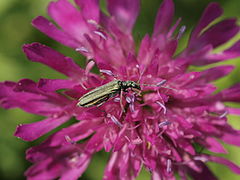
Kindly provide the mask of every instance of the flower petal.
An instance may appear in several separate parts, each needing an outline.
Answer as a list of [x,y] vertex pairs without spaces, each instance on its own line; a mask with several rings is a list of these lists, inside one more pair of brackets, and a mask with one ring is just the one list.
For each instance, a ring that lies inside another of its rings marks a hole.
[[58,179],[61,180],[78,180],[82,175],[85,171],[87,168],[89,164],[91,159],[90,158],[86,158],[88,159],[85,159],[81,165],[82,166],[71,168],[67,170],[63,173],[62,174],[60,178]]
[[81,8],[81,12],[83,16],[88,22],[93,21],[97,23],[99,22],[100,11],[99,6],[99,0],[75,0],[75,3]]
[[219,95],[220,95],[222,100],[224,101],[231,102],[240,102],[240,83],[239,83],[237,84],[236,84],[231,87],[220,92]]
[[33,43],[31,44],[27,44],[23,46],[23,49],[25,53],[30,60],[34,62],[40,62],[64,74],[67,76],[74,78],[80,78],[83,76],[84,72],[78,65],[74,63],[74,61],[70,58],[66,57],[54,50],[46,46],[39,43]]
[[28,169],[25,173],[25,177],[26,176],[31,180],[48,179],[48,180],[53,179],[57,177],[57,175],[56,175],[59,170],[59,167],[56,166],[56,164],[52,165],[51,168],[48,169],[48,172],[45,172],[45,167],[47,167],[52,162],[50,158],[44,161],[38,162],[40,163],[35,164]]
[[207,61],[205,62],[206,64],[215,63],[221,61],[232,59],[240,56],[240,41],[237,41],[236,43],[229,48],[223,51],[223,52],[212,54],[212,53],[207,55],[206,59],[202,60],[203,61]]
[[44,17],[40,16],[39,16],[32,21],[32,25],[40,31],[42,32],[53,39],[65,45],[75,49],[76,48],[80,46],[80,42],[74,39],[68,34],[67,33],[60,30],[52,23]]
[[223,77],[224,77],[230,73],[234,68],[234,66],[229,65],[225,65],[223,66],[219,66],[211,68],[201,72],[200,78],[203,80],[203,78],[205,83],[209,82],[214,81]]
[[[81,145],[69,144],[64,146],[52,147],[39,148],[38,147],[39,151],[36,151],[34,155],[38,157],[39,155],[43,157],[42,159],[38,158],[35,159],[35,165],[29,168],[25,174],[29,179],[37,180],[42,179],[55,179],[60,176],[60,179],[69,180],[77,180],[82,174],[86,169],[91,159],[92,152],[85,152],[83,146]],[[29,152],[28,150],[27,154],[27,156]]]
[[50,131],[57,127],[65,122],[70,119],[70,116],[64,115],[59,115],[61,116],[54,117],[50,117],[44,120],[28,124],[18,126],[14,135],[26,141],[32,141],[36,139]]
[[136,157],[134,158],[132,158],[129,152],[130,151],[122,150],[127,148],[127,146],[123,146],[125,147],[120,151],[117,152],[113,152],[106,168],[105,169],[104,175],[103,179],[106,180],[118,179],[127,180],[135,179],[136,177],[139,173],[140,172],[142,163],[141,160]]
[[105,131],[106,127],[104,127],[102,128],[97,130],[95,134],[88,140],[86,147],[87,150],[92,151],[96,151],[96,152],[101,150],[103,147],[103,138]]
[[236,43],[229,48],[221,52],[217,53],[212,53],[212,49],[211,45],[206,46],[200,50],[191,55],[187,54],[187,52],[186,50],[183,54],[185,57],[184,61],[189,62],[193,65],[197,66],[201,66],[214,63],[221,61],[227,60],[238,57],[240,56],[240,41],[237,41]]
[[201,17],[199,22],[195,29],[194,30],[191,35],[190,42],[191,45],[191,42],[195,41],[195,40],[199,35],[205,27],[206,27],[213,21],[217,18],[222,15],[223,11],[221,7],[216,3],[210,3],[203,13],[202,17]]
[[151,60],[152,57],[150,56],[151,54],[149,53],[151,48],[151,40],[149,35],[145,35],[141,42],[139,50],[138,57],[137,59],[140,64],[143,65],[147,65],[151,62],[152,58]]
[[240,130],[236,130],[231,127],[230,125],[226,125],[222,127],[221,128],[221,129],[223,133],[221,137],[219,137],[222,141],[228,144],[231,144],[236,146],[240,146],[240,140],[239,142],[240,136]]
[[236,108],[228,107],[225,109],[227,109],[227,113],[234,115],[240,115],[240,108]]
[[208,69],[200,72],[196,72],[188,73],[190,75],[188,80],[186,82],[185,87],[193,87],[191,88],[201,85],[205,86],[207,82],[208,83],[211,82],[226,76],[228,74],[234,69],[234,66],[226,65],[222,66],[219,66]]
[[[225,49],[224,53],[233,53],[237,54],[238,57],[239,55],[240,57],[240,52],[239,54],[240,48],[240,41],[239,39],[236,43],[226,50]],[[231,58],[236,57],[236,56],[235,56],[234,56]]]
[[44,91],[51,92],[53,92],[60,89],[69,89],[73,87],[74,86],[79,84],[78,82],[74,82],[70,80],[60,79],[40,79],[38,83],[38,88]]
[[172,0],[164,0],[161,5],[158,11],[155,22],[153,34],[153,37],[156,37],[158,34],[163,33],[167,33],[167,32],[170,28],[173,19],[174,13],[174,5]]
[[215,25],[214,25],[208,29],[198,38],[193,42],[195,43],[191,45],[191,48],[193,48],[197,50],[209,44],[211,44],[213,48],[215,48],[223,44],[232,38],[239,32],[239,28],[236,23],[237,22],[236,19],[226,19]]
[[238,174],[240,174],[240,166],[239,166],[228,160],[222,157],[220,157],[204,155],[204,157],[205,157],[210,161],[220,164],[222,164],[226,166],[235,173]]
[[54,20],[62,29],[73,37],[81,42],[85,39],[84,38],[83,34],[88,33],[89,33],[89,28],[82,16],[80,12],[67,0],[59,0],[56,2],[52,2],[49,4],[48,11],[49,14]]
[[2,107],[7,108],[15,108],[17,107],[22,109],[27,112],[46,116],[51,115],[57,113],[62,110],[63,106],[65,106],[70,103],[67,99],[62,96],[58,96],[58,94],[49,93],[49,94],[41,92],[40,89],[37,88],[36,83],[28,79],[23,79],[17,83],[9,82],[0,83],[0,103]]
[[195,180],[200,180],[204,179],[209,180],[216,180],[218,179],[205,164],[200,161],[195,161],[196,164],[200,167],[201,167],[201,172],[194,171],[193,169],[189,168],[187,170],[188,174]]
[[72,144],[76,143],[76,142],[88,137],[89,136],[94,132],[95,132],[95,128],[98,126],[99,122],[100,121],[91,121],[93,122],[85,121],[81,121],[80,123],[74,124],[69,127],[65,128],[50,136],[46,141],[42,143],[40,147],[38,146],[31,148],[31,154],[29,151],[28,154],[27,159],[31,161],[35,158],[33,153],[37,151],[41,150],[41,148],[54,147],[62,145],[71,144],[72,142]]
[[207,149],[212,152],[219,153],[227,153],[227,152],[221,144],[215,139],[211,137],[207,137],[205,140],[207,144]]
[[108,10],[115,20],[116,22],[123,32],[131,33],[133,26],[139,13],[140,5],[140,1],[138,0],[107,0],[107,6]]

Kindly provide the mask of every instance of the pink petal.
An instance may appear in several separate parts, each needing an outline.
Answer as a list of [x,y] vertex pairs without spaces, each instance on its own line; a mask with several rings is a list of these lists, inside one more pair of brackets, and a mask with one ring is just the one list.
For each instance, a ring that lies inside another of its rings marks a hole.
[[92,20],[97,23],[99,22],[100,11],[99,6],[99,0],[75,0],[75,3],[81,8],[81,12],[86,21],[92,21]]
[[31,161],[32,161],[32,157],[34,160],[34,152],[38,151],[44,148],[50,147],[54,147],[62,145],[67,145],[73,143],[73,144],[89,136],[93,133],[95,132],[95,130],[100,122],[98,121],[94,121],[90,122],[86,120],[87,121],[82,121],[76,124],[74,124],[69,127],[65,128],[50,136],[46,141],[41,144],[41,146],[37,146],[30,149],[32,150],[29,152],[28,153],[27,159]]
[[[189,57],[187,58],[190,58],[186,61],[191,61],[192,66],[193,65],[200,66],[215,63],[221,61],[227,60],[238,57],[240,56],[240,41],[237,41],[234,45],[227,49],[219,53],[212,54],[212,47],[209,45],[200,50]],[[185,57],[187,53],[187,57],[188,56],[187,52],[185,52]]]
[[208,160],[216,163],[225,165],[226,166],[235,173],[238,174],[240,174],[240,167],[232,162],[222,157],[210,156],[205,155],[205,156]]
[[151,180],[161,180],[162,178],[161,174],[160,173],[160,172],[154,170],[152,173]]
[[88,140],[86,147],[87,150],[92,151],[93,151],[93,150],[97,152],[98,151],[100,151],[103,147],[103,139],[105,131],[106,126],[105,128],[104,126],[104,128],[98,129],[96,133]]
[[148,56],[150,55],[149,52],[151,48],[151,40],[149,36],[150,35],[145,35],[141,42],[140,46],[137,60],[138,60],[140,64],[144,65],[148,65],[151,61],[152,59],[149,58],[153,58]]
[[67,76],[75,78],[80,78],[83,76],[84,72],[77,64],[75,64],[73,60],[69,58],[64,56],[56,51],[46,46],[39,43],[33,43],[31,44],[27,44],[23,46],[23,49],[25,53],[30,60],[34,62],[39,62],[44,64],[66,75]]
[[240,108],[236,108],[228,107],[226,108],[228,113],[234,115],[240,115]]
[[82,145],[71,144],[67,144],[69,145],[54,147],[47,147],[40,149],[39,147],[39,151],[36,151],[34,155],[37,157],[40,155],[43,157],[42,159],[38,158],[35,159],[35,165],[29,168],[25,175],[30,179],[38,180],[39,179],[55,179],[58,177],[61,179],[77,180],[82,174],[86,169],[90,161],[92,153],[90,152],[85,153]]
[[198,51],[195,51],[193,54],[189,54],[193,52],[191,52],[189,53],[187,48],[184,52],[183,52],[181,56],[185,58],[183,59],[180,58],[180,61],[186,61],[186,63],[191,63],[189,64],[197,66],[201,66],[211,63],[215,63],[211,61],[209,62],[208,56],[211,52],[213,49],[211,45],[208,45],[202,48],[203,49],[198,49]]
[[218,179],[212,172],[203,162],[199,161],[195,161],[195,162],[198,166],[199,167],[201,168],[201,172],[193,171],[195,170],[191,169],[191,167],[187,169],[188,174],[195,180],[218,180]]
[[117,164],[118,152],[113,152],[111,155],[111,157],[109,161],[107,166],[106,167],[104,174],[103,180],[107,180],[116,179],[117,174],[116,172],[114,173],[113,174],[114,170],[112,170],[116,167],[113,167]]
[[220,92],[219,94],[221,97],[223,101],[236,102],[240,102],[240,83],[236,84],[231,87]]
[[28,180],[35,180],[44,179],[49,180],[54,179],[56,178],[58,173],[60,170],[59,166],[58,166],[55,164],[50,167],[52,168],[48,168],[48,170],[49,171],[45,172],[46,167],[53,162],[52,161],[50,158],[44,161],[38,162],[40,163],[35,164],[28,169],[25,173],[25,177],[26,175],[28,178]]
[[[113,69],[114,67],[115,66],[119,67],[123,62],[119,60],[117,61],[116,62],[115,58],[110,58],[109,54],[107,54],[111,52],[106,53],[106,52],[99,48],[95,41],[87,35],[85,35],[85,37],[90,45],[94,52],[94,57],[93,57],[96,62],[97,65],[99,69],[105,69],[110,70],[114,73]],[[117,70],[118,68],[115,67]],[[119,56],[118,57],[119,59]]]
[[60,79],[40,79],[38,83],[38,88],[44,91],[51,92],[53,92],[60,89],[69,89],[73,87],[74,86],[79,84],[78,82],[74,82],[70,80]]
[[240,56],[240,41],[237,41],[236,43],[229,48],[225,50],[222,52],[214,54],[210,54],[207,56],[205,61],[209,61],[206,63],[210,64],[208,63],[213,63],[226,60],[232,59]]
[[158,34],[163,33],[167,33],[167,32],[170,28],[174,14],[174,4],[172,0],[164,0],[161,5],[158,11],[155,22],[153,34],[153,37],[156,37]]
[[80,166],[76,167],[70,168],[62,173],[61,178],[60,176],[59,180],[78,180],[82,175],[85,171],[87,168],[89,164],[91,159],[90,158],[89,156],[88,158],[84,159],[84,160]]
[[168,169],[167,165],[158,164],[156,168],[152,170],[150,169],[152,173],[151,180],[162,180],[163,178],[169,180],[176,180],[172,171]]
[[197,73],[190,73],[189,72],[190,76],[188,84],[189,84],[188,87],[195,87],[197,85],[205,85],[205,84],[216,80],[226,76],[228,74],[234,69],[234,66],[226,65],[222,66],[219,66],[208,69]]
[[166,46],[164,50],[167,56],[168,55],[170,57],[172,57],[174,54],[176,50],[178,45],[178,41],[176,40],[172,40],[168,42],[165,46]]
[[14,108],[18,107],[22,109],[27,112],[46,116],[62,111],[62,107],[69,103],[67,99],[62,96],[58,96],[57,94],[42,94],[42,92],[36,87],[36,83],[32,81],[27,79],[22,79],[24,80],[19,81],[19,83],[8,82],[0,83],[0,102],[2,107],[7,108]]
[[228,144],[231,144],[236,146],[240,146],[240,130],[236,130],[231,127],[231,126],[227,124],[218,128],[221,129],[222,134],[223,135],[219,136],[219,139]]
[[49,4],[48,11],[49,14],[54,20],[62,29],[76,39],[82,42],[84,39],[83,34],[88,33],[89,33],[89,28],[82,16],[80,12],[67,0],[59,0],[56,2],[52,2]]
[[213,48],[219,47],[218,46],[223,44],[232,38],[239,32],[239,28],[236,23],[236,19],[226,19],[214,25],[204,32],[199,38],[195,40],[193,47],[191,45],[191,48],[197,48],[195,49],[201,48],[209,44],[210,44],[214,47]]
[[219,66],[211,68],[201,72],[200,78],[205,79],[205,83],[209,82],[214,81],[223,77],[224,77],[230,73],[234,68],[234,66],[229,65],[225,65],[223,66]]
[[191,41],[195,41],[195,40],[204,28],[206,27],[213,21],[217,18],[222,15],[223,11],[221,7],[216,3],[210,3],[206,9],[205,10],[198,24],[192,33],[190,41],[190,45],[191,43]]
[[26,141],[32,141],[36,139],[50,131],[62,124],[70,119],[70,117],[65,115],[66,116],[50,117],[44,120],[28,124],[18,126],[14,135]]
[[108,10],[115,20],[119,27],[121,27],[122,31],[124,32],[131,33],[133,26],[139,13],[140,5],[140,4],[139,0],[107,0],[107,6]]
[[91,109],[85,109],[81,112],[78,113],[76,117],[76,119],[81,121],[85,120],[94,121],[98,119],[100,120],[104,120],[103,119],[102,117],[105,115],[104,112],[99,111],[93,108]]
[[205,139],[207,144],[207,149],[210,151],[217,153],[227,153],[227,152],[224,148],[216,139],[209,137],[208,137]]
[[71,37],[70,35],[60,30],[52,23],[44,17],[40,16],[39,16],[32,21],[32,25],[40,31],[42,32],[53,39],[65,45],[75,49],[76,48],[80,46],[81,46],[80,42],[79,42]]
[[240,139],[239,141],[240,137],[240,131],[236,131],[236,133],[225,133],[223,134],[225,135],[221,136],[221,140],[228,144],[234,145],[236,146],[240,146]]
[[240,54],[239,52],[240,50],[240,40],[237,41],[237,42],[228,49],[223,52],[226,53],[237,53],[239,57]]
[[[105,169],[104,175],[103,179],[106,180],[118,179],[127,180],[131,180],[136,178],[136,177],[139,173],[141,169],[141,165],[142,163],[140,159],[129,157],[131,156],[130,154],[126,149],[127,146],[124,146],[125,150],[122,149],[122,151],[114,152],[113,152],[106,168]],[[131,166],[134,164],[136,166]]]
[[191,155],[195,155],[196,154],[195,150],[192,145],[193,144],[191,144],[187,141],[184,139],[180,139],[176,141],[178,141],[178,146],[182,148],[183,149],[185,150],[183,151],[190,153]]

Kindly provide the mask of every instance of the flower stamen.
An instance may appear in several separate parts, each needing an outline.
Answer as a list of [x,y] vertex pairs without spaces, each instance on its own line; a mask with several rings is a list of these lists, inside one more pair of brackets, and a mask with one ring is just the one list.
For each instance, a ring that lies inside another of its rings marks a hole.
[[167,173],[171,173],[172,169],[172,161],[169,159],[167,159]]
[[158,87],[159,87],[163,85],[168,81],[164,79],[155,85]]
[[160,129],[161,128],[165,126],[170,125],[172,123],[169,121],[164,121],[160,123],[159,124]]
[[83,47],[81,47],[74,49],[78,52],[87,53],[89,53],[89,50],[86,48],[82,46]]
[[172,26],[167,35],[168,38],[172,38],[171,37],[176,29],[180,23],[181,22],[181,18],[179,18],[173,26]]
[[114,115],[108,114],[107,117],[111,119],[112,122],[120,127],[123,127],[123,123],[122,125]]
[[88,75],[90,71],[93,67],[95,64],[95,62],[91,59],[90,59],[87,64],[85,70],[86,75]]
[[107,36],[105,36],[102,32],[98,31],[93,31],[95,34],[99,36],[105,40],[107,40]]
[[151,147],[151,142],[149,141],[147,141],[147,145],[146,143],[147,147],[148,151]]
[[133,127],[127,128],[129,130],[133,130],[139,127],[141,124],[139,124]]
[[120,98],[118,97],[116,97],[116,99],[115,97],[113,101],[116,102],[120,102]]
[[165,106],[165,105],[158,101],[155,102],[163,109],[163,113],[166,114],[167,110]]
[[97,27],[101,26],[96,22],[96,21],[92,19],[88,19],[87,21],[88,23],[96,26]]
[[229,111],[226,111],[222,113],[219,117],[219,118],[223,118],[227,116],[228,112]]
[[64,136],[65,138],[65,140],[71,144],[76,144],[76,142],[71,139],[70,136],[66,135]]
[[204,163],[208,161],[208,158],[203,156],[197,156],[193,158],[195,159],[193,160],[198,160],[204,162]]
[[182,26],[181,27],[177,35],[177,38],[175,39],[179,40],[183,35],[186,29],[186,26],[184,25]]
[[114,73],[110,70],[102,69],[99,70],[101,74],[102,73],[106,74],[115,78],[117,78],[117,76],[113,74]]

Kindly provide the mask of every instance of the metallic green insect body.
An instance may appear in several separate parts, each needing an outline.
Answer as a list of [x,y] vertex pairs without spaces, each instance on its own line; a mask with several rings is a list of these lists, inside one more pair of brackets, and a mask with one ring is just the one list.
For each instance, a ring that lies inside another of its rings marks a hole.
[[116,95],[121,93],[121,91],[122,91],[126,92],[128,88],[136,89],[137,90],[141,90],[140,85],[137,83],[133,81],[128,81],[114,80],[102,86],[96,88],[89,92],[85,94],[79,99],[78,106],[87,107],[96,106],[100,106],[110,98],[116,96]]

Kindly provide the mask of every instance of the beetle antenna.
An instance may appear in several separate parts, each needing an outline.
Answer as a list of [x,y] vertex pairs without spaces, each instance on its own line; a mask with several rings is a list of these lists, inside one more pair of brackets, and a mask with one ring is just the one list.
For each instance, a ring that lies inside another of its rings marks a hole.
[[167,81],[168,80],[163,80],[158,83],[156,84],[141,84],[139,85],[145,86],[158,87],[160,87],[173,90],[176,91],[178,91],[176,89],[164,86],[163,86]]
[[167,82],[167,80],[163,80],[158,83],[156,84],[142,84],[140,85],[147,86],[152,86],[159,87],[163,85]]

